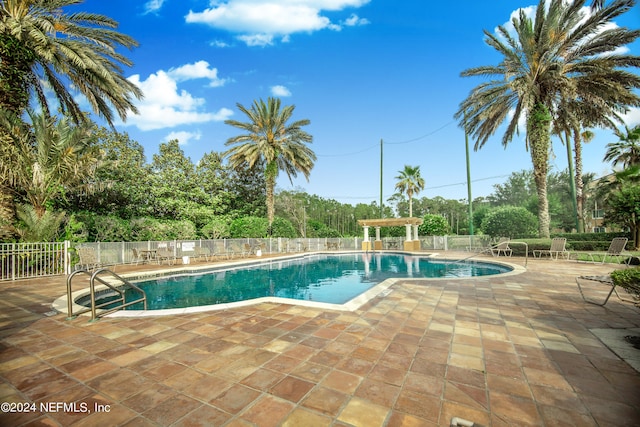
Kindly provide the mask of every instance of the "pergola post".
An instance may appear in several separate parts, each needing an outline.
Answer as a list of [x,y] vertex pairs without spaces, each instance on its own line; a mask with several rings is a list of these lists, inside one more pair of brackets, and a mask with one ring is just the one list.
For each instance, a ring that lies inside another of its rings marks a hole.
[[369,226],[365,225],[363,226],[364,234],[364,239],[362,243],[362,250],[365,251],[371,250],[371,246],[369,238]]
[[381,227],[379,226],[375,226],[375,234],[374,249],[377,250],[382,250],[382,243],[380,235]]
[[406,235],[403,247],[405,251],[410,251],[414,250],[414,246],[412,238],[412,233],[411,224],[407,223],[406,225],[405,223]]
[[413,241],[414,247],[413,249],[416,250],[420,250],[420,244],[418,230],[419,226],[416,224],[414,224],[413,227],[414,237]]

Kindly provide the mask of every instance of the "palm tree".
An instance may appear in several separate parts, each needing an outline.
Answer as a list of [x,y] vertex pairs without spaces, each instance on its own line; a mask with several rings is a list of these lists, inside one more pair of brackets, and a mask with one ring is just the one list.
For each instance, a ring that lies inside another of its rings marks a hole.
[[307,144],[312,143],[312,136],[300,128],[311,123],[307,118],[289,123],[295,109],[293,105],[282,107],[280,99],[269,97],[266,103],[261,99],[254,102],[250,109],[238,103],[237,107],[250,119],[247,123],[233,120],[225,120],[227,124],[247,132],[228,139],[225,144],[232,147],[222,154],[229,159],[230,166],[235,169],[259,167],[264,169],[266,184],[266,202],[268,222],[270,232],[273,222],[275,209],[274,204],[274,195],[276,179],[280,171],[285,171],[290,181],[300,172],[308,179],[316,158],[314,152]]
[[399,175],[394,179],[398,180],[395,186],[396,190],[402,193],[406,193],[409,200],[409,217],[412,217],[412,197],[424,189],[425,185],[425,181],[421,176],[419,166],[413,166],[405,165],[404,170],[399,171]]
[[36,97],[45,112],[49,116],[49,106],[44,89],[51,89],[62,110],[78,123],[85,118],[77,101],[66,86],[71,86],[85,97],[95,112],[112,125],[114,117],[112,107],[124,121],[129,112],[137,112],[132,98],[142,98],[142,91],[122,75],[122,65],[130,66],[131,62],[117,51],[121,46],[128,48],[138,46],[133,39],[114,30],[118,25],[116,21],[98,14],[79,12],[69,14],[63,12],[62,8],[81,3],[83,0],[2,0],[0,4],[0,107],[19,116],[28,106],[31,95]]
[[24,197],[40,219],[45,215],[48,205],[71,189],[89,189],[93,186],[89,179],[94,173],[99,161],[100,154],[97,147],[93,144],[89,131],[89,124],[72,125],[67,118],[58,119],[30,112],[32,127],[21,123],[13,128],[13,144],[2,146],[0,153],[3,161],[0,165],[0,182],[5,182],[16,191],[16,197]]
[[476,139],[475,149],[480,149],[510,115],[511,116],[501,142],[506,146],[517,132],[519,121],[524,117],[526,124],[526,146],[531,155],[538,198],[539,237],[549,237],[549,217],[546,180],[549,160],[551,126],[558,106],[566,99],[598,106],[607,106],[623,113],[629,106],[640,106],[640,97],[633,92],[640,87],[640,76],[627,72],[626,68],[640,66],[640,57],[612,52],[640,37],[640,30],[630,30],[626,28],[607,28],[613,19],[630,10],[635,4],[635,0],[619,0],[591,11],[583,7],[586,0],[540,0],[533,20],[527,17],[524,10],[512,20],[515,35],[503,26],[498,27],[498,36],[484,30],[486,43],[505,57],[497,66],[482,66],[464,71],[461,76],[495,76],[491,81],[478,85],[462,103],[455,116],[466,131]]
[[640,125],[630,130],[625,124],[625,129],[624,131],[616,129],[614,133],[620,139],[616,142],[606,144],[606,152],[603,160],[606,162],[612,162],[612,166],[620,165],[624,168],[631,166],[640,164]]

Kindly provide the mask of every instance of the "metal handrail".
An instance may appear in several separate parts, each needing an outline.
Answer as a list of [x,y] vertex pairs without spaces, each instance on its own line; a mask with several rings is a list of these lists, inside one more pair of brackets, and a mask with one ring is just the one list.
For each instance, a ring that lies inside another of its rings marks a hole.
[[[122,305],[106,310],[101,311],[100,317],[138,303],[143,302],[144,306],[144,310],[148,310],[146,293],[142,289],[123,278],[114,272],[106,268],[102,268],[95,271],[92,275],[90,281],[91,310],[93,322],[98,316],[96,309],[108,305],[113,304],[113,301],[96,306],[95,297],[95,281],[97,280],[102,284],[113,290],[121,295]],[[97,276],[102,273],[108,273],[113,277],[117,279],[127,286],[142,294],[142,298],[126,303],[123,292]]]
[[[101,268],[92,273],[87,270],[78,270],[69,275],[67,279],[67,297],[68,319],[71,319],[78,315],[91,311],[91,321],[97,320],[97,318],[143,301],[144,311],[148,309],[146,293],[141,289],[107,268]],[[90,277],[89,282],[91,305],[90,307],[76,312],[74,317],[73,309],[72,286],[72,279],[79,274],[84,274]],[[114,286],[102,278],[97,276],[102,273],[107,273],[127,286],[142,294],[141,298],[128,302],[125,299],[125,292],[119,287]],[[96,281],[120,295],[117,299],[96,305],[96,298],[95,283]],[[121,304],[110,309],[103,310],[98,314],[96,310],[108,305],[114,304],[116,302],[120,302]]]

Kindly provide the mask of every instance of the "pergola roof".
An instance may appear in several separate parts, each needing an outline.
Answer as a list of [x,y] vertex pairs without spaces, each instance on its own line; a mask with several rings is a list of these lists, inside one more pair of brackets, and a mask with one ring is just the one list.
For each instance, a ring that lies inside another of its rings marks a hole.
[[362,219],[357,221],[358,225],[363,226],[378,226],[382,227],[393,226],[404,226],[408,224],[413,225],[419,225],[423,224],[423,219],[414,217],[408,217],[406,218],[396,218],[374,219]]

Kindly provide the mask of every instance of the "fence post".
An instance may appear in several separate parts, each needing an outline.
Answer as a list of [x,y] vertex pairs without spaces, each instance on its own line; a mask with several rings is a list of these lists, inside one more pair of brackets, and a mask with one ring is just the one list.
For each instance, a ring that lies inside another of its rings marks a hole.
[[65,275],[69,275],[71,271],[70,270],[70,255],[69,251],[70,245],[70,241],[66,240],[64,242],[63,259],[64,267],[63,265]]
[[14,242],[12,245],[12,254],[13,252],[12,261],[12,280],[15,280],[16,268],[16,258],[17,260],[16,251],[16,245]]

